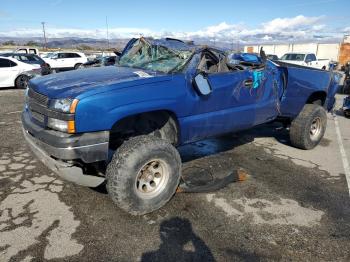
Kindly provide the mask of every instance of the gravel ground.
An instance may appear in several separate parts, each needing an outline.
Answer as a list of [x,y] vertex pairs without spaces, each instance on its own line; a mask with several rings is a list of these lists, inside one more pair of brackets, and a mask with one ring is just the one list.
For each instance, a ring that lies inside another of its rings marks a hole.
[[103,188],[93,189],[81,187],[61,180],[35,159],[26,146],[21,133],[20,114],[23,103],[23,90],[0,90],[0,261],[225,261],[263,261],[267,260],[328,261],[350,261],[350,207],[349,194],[336,129],[338,125],[345,154],[350,157],[350,121],[337,112],[337,116],[328,115],[328,128],[325,138],[316,149],[309,151],[298,150],[289,146],[288,133],[274,124],[262,126],[252,130],[203,141],[180,148],[184,173],[188,175],[198,173],[216,176],[228,174],[238,168],[244,168],[249,174],[247,181],[231,184],[221,190],[210,193],[177,193],[165,207],[151,214],[136,217],[119,210],[111,201]]

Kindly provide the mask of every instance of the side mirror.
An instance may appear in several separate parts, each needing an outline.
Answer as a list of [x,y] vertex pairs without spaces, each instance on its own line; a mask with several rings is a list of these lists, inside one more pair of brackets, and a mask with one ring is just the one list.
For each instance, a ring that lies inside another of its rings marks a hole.
[[305,61],[306,63],[310,63],[311,61],[311,59],[306,59]]
[[212,89],[208,80],[204,74],[202,73],[198,73],[194,78],[194,86],[196,90],[200,95],[205,96],[209,95],[212,91]]

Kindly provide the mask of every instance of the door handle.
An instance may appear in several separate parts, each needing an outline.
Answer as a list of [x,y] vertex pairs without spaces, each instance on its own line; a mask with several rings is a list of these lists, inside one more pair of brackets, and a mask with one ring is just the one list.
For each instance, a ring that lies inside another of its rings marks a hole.
[[252,79],[248,79],[243,82],[244,86],[245,87],[249,88],[253,86],[253,80]]

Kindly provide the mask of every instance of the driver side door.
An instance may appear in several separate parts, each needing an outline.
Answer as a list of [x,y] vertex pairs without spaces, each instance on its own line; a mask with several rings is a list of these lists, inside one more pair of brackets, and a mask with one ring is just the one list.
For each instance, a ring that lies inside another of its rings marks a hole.
[[[203,73],[211,88],[211,92],[203,97],[197,89],[193,98],[192,118],[191,128],[188,132],[188,140],[194,140],[249,128],[256,125],[266,122],[276,117],[278,112],[276,105],[277,96],[273,89],[273,81],[272,76],[266,67],[259,69],[253,70],[247,67],[240,70],[220,70],[220,66],[215,67],[209,66],[213,68],[204,73],[202,69],[197,70]],[[218,64],[218,60],[214,61],[209,62],[208,65]]]

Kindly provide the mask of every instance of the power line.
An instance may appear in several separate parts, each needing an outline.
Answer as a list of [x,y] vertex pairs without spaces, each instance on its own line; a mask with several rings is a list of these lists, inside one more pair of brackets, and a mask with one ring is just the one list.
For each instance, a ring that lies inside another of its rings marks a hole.
[[106,30],[107,44],[108,50],[110,48],[109,39],[109,35],[108,22],[107,15],[106,18]]

